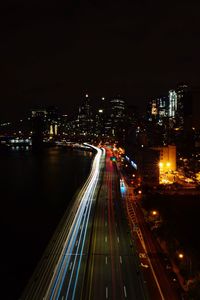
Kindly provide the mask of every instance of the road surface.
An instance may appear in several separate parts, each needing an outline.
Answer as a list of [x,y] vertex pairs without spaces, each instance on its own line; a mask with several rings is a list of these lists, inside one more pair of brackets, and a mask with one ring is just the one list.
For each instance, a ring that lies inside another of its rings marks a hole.
[[134,246],[132,242],[122,206],[119,184],[119,177],[116,166],[110,159],[112,155],[111,151],[107,150],[106,165],[102,185],[100,189],[95,217],[93,225],[93,230],[90,248],[90,254],[87,269],[87,275],[82,295],[82,299],[97,299],[101,300],[106,299],[133,299],[137,300],[144,299],[148,299],[146,288],[138,263],[138,259],[135,253]]

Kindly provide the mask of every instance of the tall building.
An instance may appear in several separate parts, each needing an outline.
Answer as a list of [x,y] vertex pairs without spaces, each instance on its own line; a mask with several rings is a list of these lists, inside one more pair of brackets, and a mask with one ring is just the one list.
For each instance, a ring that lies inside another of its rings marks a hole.
[[95,126],[94,130],[97,137],[106,137],[106,131],[105,127],[107,118],[107,110],[105,97],[102,97],[98,103],[94,118],[95,118]]
[[39,126],[44,136],[45,135],[56,136],[58,133],[58,126],[59,120],[58,111],[56,107],[52,106],[47,106],[49,107],[45,107],[35,108],[31,110],[31,117],[33,125],[33,132],[36,127],[38,131],[39,130]]
[[169,97],[167,96],[161,96],[154,99],[148,103],[148,111],[146,131],[148,138],[148,145],[150,146],[161,145],[165,145],[167,142],[168,138],[169,116]]
[[157,124],[162,125],[163,125],[164,121],[169,115],[169,98],[166,96],[161,96],[153,100],[151,100],[148,104],[148,120],[151,121],[155,121]]
[[122,98],[118,97],[119,98],[115,98],[110,101],[110,111],[111,129],[111,133],[113,137],[116,137],[116,139],[122,140],[124,139],[125,131],[125,102]]
[[162,171],[167,172],[172,171],[176,171],[176,146],[174,145],[167,145],[169,146],[161,147],[152,147],[153,150],[155,150],[159,151],[159,166]]
[[177,94],[176,90],[170,90],[169,93],[169,118],[175,118],[175,114],[177,110]]
[[188,86],[184,84],[181,84],[175,89],[169,91],[169,124],[171,128],[176,128],[181,130],[185,129],[185,130],[189,129],[190,126],[191,128],[192,105],[192,94]]
[[174,182],[175,178],[174,177],[173,172],[176,171],[176,146],[174,145],[167,145],[169,146],[161,147],[154,147],[151,149],[158,151],[159,153],[159,171],[160,183],[170,183]]
[[77,120],[77,125],[78,133],[83,136],[88,136],[93,134],[93,116],[92,109],[89,98],[88,94],[86,94],[79,108]]

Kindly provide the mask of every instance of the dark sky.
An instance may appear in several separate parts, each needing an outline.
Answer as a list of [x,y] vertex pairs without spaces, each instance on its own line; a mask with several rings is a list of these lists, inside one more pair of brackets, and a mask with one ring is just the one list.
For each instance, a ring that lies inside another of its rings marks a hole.
[[86,89],[92,98],[99,96],[114,96],[118,94],[127,98],[129,103],[143,105],[147,99],[164,93],[179,82],[185,82],[196,86],[200,86],[200,16],[200,3],[196,1],[137,1],[120,0],[78,1],[74,0],[58,1],[28,1],[8,0],[0,9],[0,26],[1,40],[0,44],[1,76],[0,97],[1,101],[0,120],[12,119],[22,116],[30,107],[40,104],[56,104],[63,112],[68,113],[75,109]]

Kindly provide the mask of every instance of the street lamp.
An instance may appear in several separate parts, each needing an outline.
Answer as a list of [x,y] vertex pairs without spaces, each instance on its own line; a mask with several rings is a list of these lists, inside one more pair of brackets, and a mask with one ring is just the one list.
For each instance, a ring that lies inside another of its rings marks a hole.
[[189,275],[190,276],[191,276],[192,270],[192,261],[190,256],[186,255],[186,257],[183,253],[179,252],[181,253],[178,253],[178,257],[181,261],[182,260],[184,259],[186,268],[187,268]]
[[183,259],[184,258],[184,254],[183,253],[179,253],[178,255],[179,259]]
[[158,212],[154,210],[153,212],[152,210],[152,215],[155,216],[159,213]]

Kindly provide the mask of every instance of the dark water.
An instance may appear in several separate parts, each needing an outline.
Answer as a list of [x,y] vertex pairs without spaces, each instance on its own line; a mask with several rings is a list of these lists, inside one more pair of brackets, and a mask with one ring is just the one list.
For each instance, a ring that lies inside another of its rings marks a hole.
[[76,191],[84,181],[89,173],[92,156],[90,152],[72,151],[68,151],[56,148],[47,149],[40,157],[28,151],[26,152],[15,151],[8,153],[0,153],[0,183],[1,207],[0,211],[1,225],[1,250],[2,250],[0,267],[3,280],[1,282],[1,293],[2,299],[18,299],[28,279],[32,273],[36,264],[47,244],[59,221],[66,210],[69,203]]

